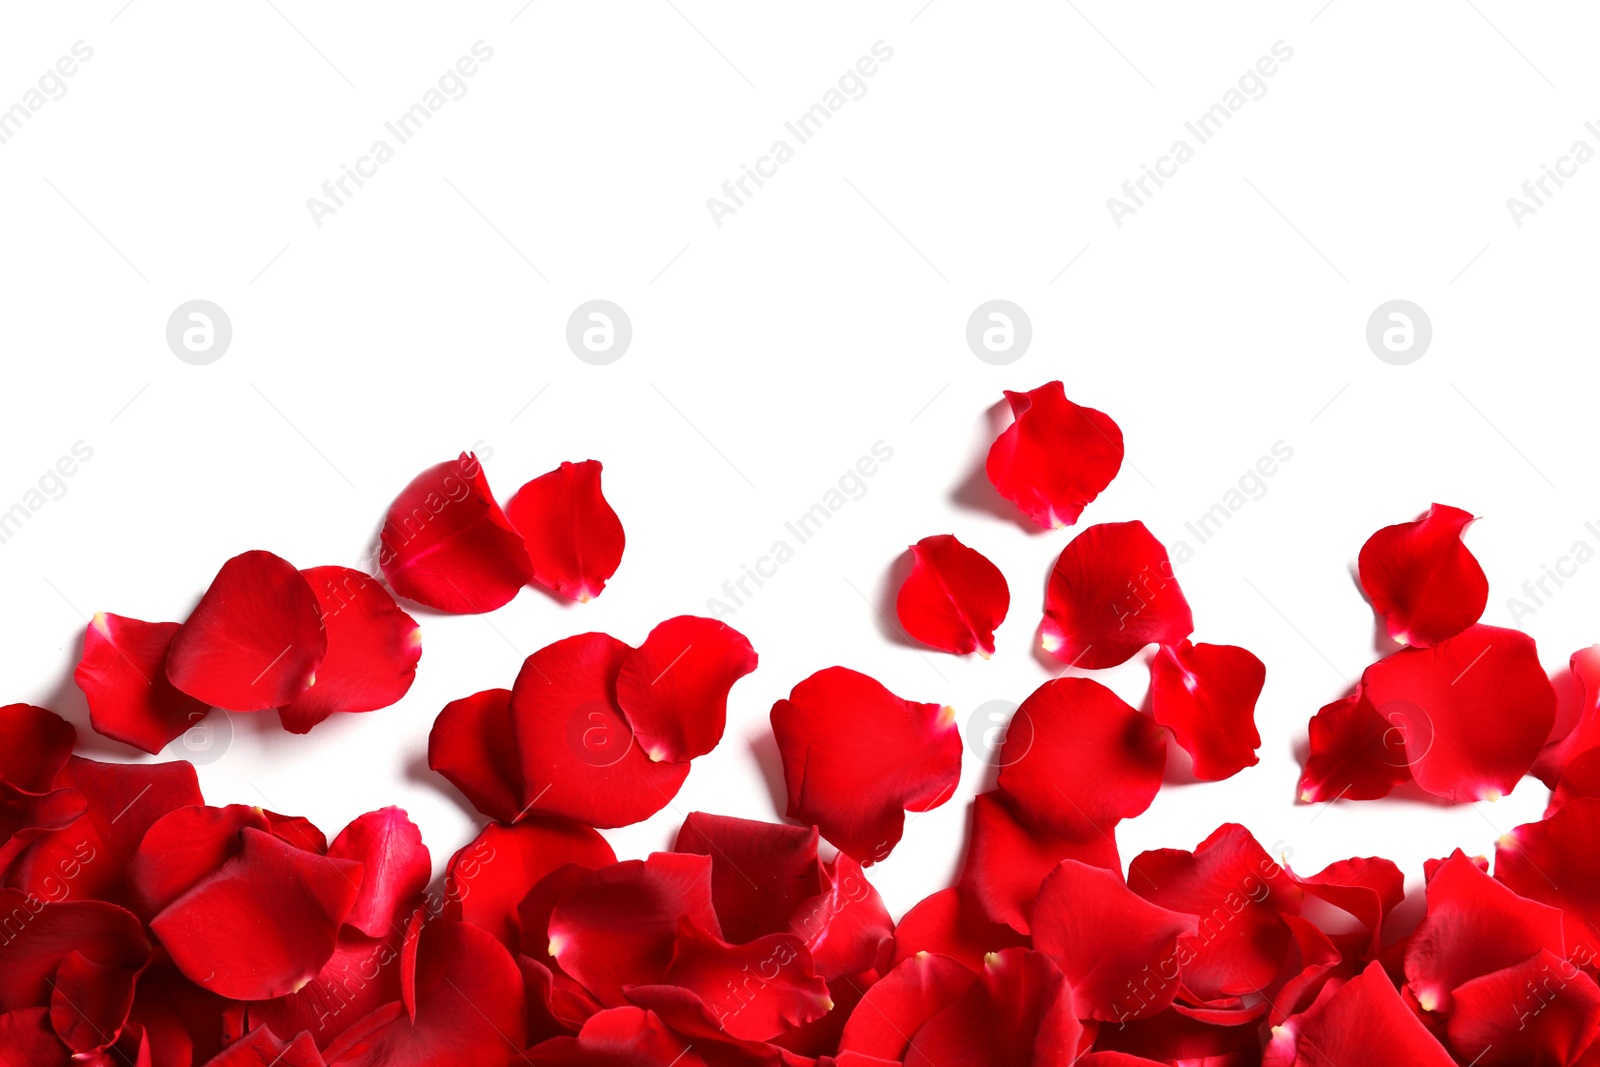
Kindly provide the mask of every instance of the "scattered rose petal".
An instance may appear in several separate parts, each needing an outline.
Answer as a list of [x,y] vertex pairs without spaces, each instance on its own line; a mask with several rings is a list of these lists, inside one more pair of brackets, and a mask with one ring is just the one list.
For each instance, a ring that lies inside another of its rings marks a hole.
[[1194,631],[1190,609],[1178,584],[1166,550],[1140,521],[1100,524],[1087,528],[1069,543],[1058,558],[1048,581],[1042,639],[1044,648],[1067,665],[1097,670],[1121,664],[1149,644],[1178,645]]
[[585,603],[601,593],[621,562],[625,541],[622,525],[601,491],[601,464],[593,459],[577,463],[563,462],[560,467],[525,484],[507,504],[507,516],[523,536],[534,580],[570,599]]
[[1179,646],[1164,646],[1152,662],[1152,702],[1155,721],[1171,730],[1176,741],[1192,757],[1194,777],[1208,781],[1223,780],[1257,763],[1260,738],[1255,722],[1255,705],[1265,682],[1265,667],[1259,659],[1241,647],[1191,643],[1185,640]]
[[1005,391],[1015,419],[998,437],[987,454],[986,473],[997,490],[1044,528],[1059,528],[1076,522],[1084,506],[1096,498],[1110,483],[1122,465],[1124,450],[1121,430],[1110,417],[1094,409],[1077,405],[1066,398],[1062,382],[1054,381],[1027,392]]
[[936,535],[924,538],[910,548],[914,564],[898,593],[896,603],[898,619],[910,636],[937,649],[963,656],[976,650],[986,659],[995,654],[994,631],[1006,617],[1009,604],[1009,590],[1001,571],[983,555],[958,541],[953,535]]
[[653,761],[682,762],[711,752],[721,740],[725,724],[727,698],[733,684],[756,668],[758,658],[745,636],[716,620],[693,616],[679,616],[655,626],[642,645],[627,652],[616,680],[616,699],[641,748]]
[[1322,707],[1309,723],[1309,752],[1300,784],[1300,799],[1307,803],[1332,802],[1339,799],[1362,800],[1377,799],[1387,795],[1397,784],[1411,779],[1405,738],[1408,734],[1428,732],[1428,725],[1418,709],[1404,703],[1390,703],[1381,715],[1359,686],[1357,692]]
[[824,871],[817,854],[818,834],[814,827],[805,828],[695,812],[688,814],[674,844],[674,852],[705,855],[711,858],[713,903],[724,935],[733,943],[744,943],[766,934],[786,931],[801,905],[823,893]]
[[86,631],[83,653],[73,676],[90,706],[91,723],[100,734],[155,754],[211,712],[210,704],[180,692],[166,676],[168,650],[181,625],[174,623],[150,623],[102,612],[95,615]]
[[1359,555],[1359,579],[1376,612],[1383,617],[1390,637],[1402,644],[1426,648],[1456,635],[1479,620],[1487,603],[1488,581],[1480,565],[1462,542],[1462,533],[1475,518],[1467,511],[1435,503],[1421,519],[1381,528],[1364,544]]
[[361,864],[362,874],[354,906],[343,920],[371,938],[381,938],[391,932],[410,910],[411,904],[427,885],[432,873],[431,860],[420,831],[398,807],[388,807],[362,815],[345,827],[330,845],[326,854],[330,860],[349,860]]

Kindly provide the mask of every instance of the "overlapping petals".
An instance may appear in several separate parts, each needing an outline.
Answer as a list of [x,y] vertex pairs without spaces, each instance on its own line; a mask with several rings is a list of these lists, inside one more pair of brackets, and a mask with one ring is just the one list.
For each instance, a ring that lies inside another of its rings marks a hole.
[[937,649],[961,655],[977,651],[986,659],[995,653],[994,632],[1006,616],[1010,600],[1008,587],[1001,571],[983,555],[961,543],[952,535],[936,535],[924,538],[911,547],[912,568],[897,594],[896,609],[901,624],[910,636]]
[[987,458],[986,473],[997,490],[1043,528],[1050,529],[1075,524],[1083,508],[1108,486],[1122,465],[1124,447],[1121,430],[1107,414],[1068,401],[1061,382],[1053,381],[1028,392],[1005,392],[1015,420],[993,443]]

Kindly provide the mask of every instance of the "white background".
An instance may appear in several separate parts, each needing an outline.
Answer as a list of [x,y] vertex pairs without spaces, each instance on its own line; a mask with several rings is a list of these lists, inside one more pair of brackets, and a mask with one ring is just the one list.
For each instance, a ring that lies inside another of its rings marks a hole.
[[[879,439],[895,456],[730,622],[753,640],[762,666],[734,689],[727,739],[657,818],[608,836],[626,856],[666,846],[687,810],[775,817],[768,708],[804,675],[836,662],[872,673],[901,695],[971,711],[990,699],[1020,700],[1055,671],[1033,653],[1046,573],[1070,533],[1030,531],[973,478],[998,427],[1001,392],[1063,378],[1070,396],[1113,415],[1129,443],[1124,471],[1082,523],[1142,518],[1169,545],[1280,439],[1294,457],[1179,573],[1204,640],[1246,645],[1267,662],[1260,765],[1220,785],[1174,784],[1119,834],[1124,859],[1156,845],[1191,848],[1222,821],[1240,820],[1306,872],[1351,854],[1390,854],[1416,879],[1424,857],[1491,851],[1497,834],[1539,815],[1546,794],[1532,779],[1498,804],[1448,808],[1414,800],[1297,806],[1298,746],[1311,713],[1344,691],[1375,654],[1373,618],[1348,569],[1366,536],[1442,500],[1484,516],[1467,537],[1492,579],[1487,622],[1509,624],[1506,600],[1600,521],[1594,489],[1594,242],[1600,163],[1591,164],[1518,229],[1504,202],[1599,119],[1593,13],[1577,3],[1521,6],[1497,0],[1200,5],[902,3],[751,5],[682,0],[583,5],[552,0],[454,6],[97,0],[77,5],[9,4],[0,18],[0,106],[10,106],[80,39],[95,55],[0,151],[4,402],[0,425],[0,510],[16,502],[80,439],[95,455],[0,551],[0,659],[7,700],[42,702],[80,723],[83,751],[103,759],[143,758],[92,734],[70,676],[87,613],[181,619],[228,555],[266,547],[303,566],[362,562],[390,499],[419,469],[477,445],[500,497],[565,459],[599,458],[629,546],[612,586],[589,606],[565,605],[532,589],[487,618],[417,614],[426,635],[417,685],[397,707],[288,736],[271,713],[234,717],[231,748],[200,771],[207,798],[309,814],[331,834],[362,810],[399,803],[421,824],[438,868],[480,822],[423,762],[428,728],[445,701],[513,680],[522,656],[562,636],[597,628],[636,643],[657,620],[704,607]],[[952,531],[1002,566],[1014,599],[992,663],[913,651],[877,613],[906,544]],[[969,755],[958,800],[912,821],[900,848],[871,874],[897,914],[954,876],[972,792],[993,782]],[[1294,57],[1142,210],[1115,227],[1105,203],[1281,39]],[[894,58],[721,229],[704,204],[881,39]],[[305,205],[481,39],[495,54],[429,124],[319,229]],[[1525,621],[1552,672],[1597,636],[1598,561]],[[629,311],[635,340],[618,363],[590,367],[566,350],[563,327],[577,304],[599,296]],[[1363,340],[1371,310],[1394,297],[1416,301],[1433,319],[1433,347],[1409,367],[1380,363]],[[1035,340],[1019,363],[989,367],[965,346],[967,315],[997,296],[1028,310]],[[189,367],[165,346],[168,314],[194,297],[227,309],[235,339],[218,363]],[[1137,704],[1148,676],[1138,660],[1101,677]]]

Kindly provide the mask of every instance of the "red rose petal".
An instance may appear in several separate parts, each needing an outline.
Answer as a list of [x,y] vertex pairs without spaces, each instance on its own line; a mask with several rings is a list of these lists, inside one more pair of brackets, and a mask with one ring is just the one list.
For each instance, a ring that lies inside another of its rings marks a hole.
[[[56,904],[14,889],[0,890],[0,916],[5,916],[4,941],[0,941],[0,1013],[51,1004],[56,977],[65,960],[76,952],[84,961],[132,975],[142,969],[150,959],[151,945],[136,917],[118,906],[98,901],[65,900]],[[71,984],[80,985],[86,971],[75,964],[78,973]]]
[[625,985],[657,985],[671,962],[680,918],[687,918],[709,934],[720,934],[711,896],[711,863],[706,857],[673,853],[657,853],[642,861],[627,861],[590,873],[554,908],[549,923],[550,951],[563,969],[609,1007],[626,1003],[621,991]]
[[1483,570],[1461,539],[1463,531],[1475,518],[1467,511],[1435,503],[1421,519],[1380,529],[1363,545],[1358,559],[1360,581],[1376,612],[1383,617],[1390,637],[1402,644],[1425,647],[1455,636],[1479,620],[1487,603],[1488,583]]
[[396,593],[435,609],[451,613],[482,613],[504,606],[534,574],[522,538],[495,501],[478,459],[469,452],[426,469],[407,485],[389,508],[381,532],[380,567]]
[[977,651],[986,659],[995,654],[994,631],[1006,617],[1010,598],[1004,576],[992,562],[951,535],[936,535],[924,538],[910,548],[914,565],[896,597],[897,616],[908,634],[937,649],[961,655]]
[[847,975],[887,965],[893,949],[894,924],[878,892],[867,880],[861,865],[847,854],[841,852],[824,870],[824,893],[798,906],[790,920],[789,929],[802,938],[811,956],[816,972],[829,982]]
[[200,881],[243,850],[242,832],[246,827],[270,832],[270,824],[261,809],[245,805],[231,805],[221,808],[199,805],[177,809],[156,821],[144,835],[139,847],[126,863],[125,874],[129,894],[137,912],[145,918],[154,917]]
[[144,965],[130,966],[99,962],[74,949],[63,958],[51,983],[51,1025],[63,1042],[83,1059],[115,1042],[127,1020],[134,998],[135,979]]
[[1454,1061],[1405,1004],[1379,963],[1370,964],[1360,975],[1319,1000],[1307,1012],[1276,1028],[1264,1063],[1276,1067],[1325,1067],[1329,1064],[1403,1064],[1407,1067],[1452,1067]]
[[1164,647],[1151,663],[1153,715],[1156,722],[1172,731],[1175,739],[1192,758],[1194,777],[1209,781],[1225,779],[1257,763],[1260,738],[1255,722],[1255,705],[1265,682],[1265,667],[1259,659],[1241,647],[1191,643],[1186,640],[1176,647]]
[[1206,999],[1254,993],[1272,983],[1289,943],[1290,933],[1279,913],[1298,914],[1302,897],[1301,891],[1243,827],[1226,823],[1191,852],[1173,849],[1149,850],[1131,860],[1127,883],[1134,892],[1169,910],[1199,917],[1198,935],[1182,942],[1192,955],[1183,965],[1183,985]]
[[1015,420],[994,442],[987,457],[986,473],[1000,495],[1016,504],[1043,528],[1059,528],[1076,522],[1083,508],[1108,486],[1121,467],[1124,451],[1121,430],[1110,417],[1092,408],[1078,406],[1066,398],[1062,382],[1054,381],[1025,393],[1005,392]]
[[1582,693],[1578,716],[1570,728],[1560,738],[1551,740],[1541,752],[1533,773],[1553,789],[1571,761],[1584,753],[1600,747],[1600,644],[1574,652],[1570,659],[1570,670]]
[[722,1029],[738,1040],[767,1041],[794,1027],[818,1020],[833,1007],[826,984],[814,971],[810,954],[800,939],[790,934],[770,934],[738,946],[703,932],[687,920],[679,924],[674,951],[663,981],[695,993],[704,1003]]
[[18,703],[0,707],[0,781],[6,781],[27,792],[44,793],[50,790],[55,777],[70,757],[77,733],[72,725],[50,711],[31,705]]
[[511,717],[511,690],[491,689],[448,703],[436,719],[429,736],[428,765],[458,788],[479,812],[500,822],[513,823],[524,813],[522,769]]
[[1387,917],[1404,899],[1404,876],[1393,862],[1380,857],[1358,858],[1334,862],[1316,874],[1303,878],[1289,872],[1295,884],[1305,892],[1345,912],[1357,920],[1366,932],[1364,936],[1335,935],[1334,939],[1342,948],[1352,940],[1360,942],[1359,959],[1364,963],[1378,956],[1383,925]]
[[0,1067],[74,1067],[70,1050],[63,1046],[51,1027],[48,1008],[39,1007],[0,1013]]
[[[1166,734],[1150,717],[1140,714],[1103,685],[1083,678],[1060,678],[1042,684],[1016,711],[1000,754],[999,789],[1030,822],[1059,836],[1084,841],[1109,833],[1119,820],[1137,815],[1148,809],[1161,784],[1166,758]],[[1029,729],[1017,729],[1024,721]]]
[[920,953],[936,953],[959,961],[973,971],[980,969],[986,954],[1005,948],[1028,946],[1029,939],[1006,925],[989,922],[977,914],[977,908],[964,903],[959,888],[951,887],[931,894],[909,910],[895,927],[895,951],[892,963],[897,964]]
[[590,1018],[576,1037],[557,1037],[541,1043],[525,1059],[535,1067],[708,1067],[707,1061],[693,1050],[693,1044],[672,1031],[654,1012],[631,1006],[623,1006],[603,1011]]
[[563,639],[532,654],[525,662],[512,690],[511,713],[522,770],[524,810],[566,816],[601,828],[625,826],[648,818],[671,802],[689,773],[689,762],[657,762],[649,758],[635,740],[630,726],[615,700],[617,674],[632,649],[606,634],[591,633]]
[[[973,804],[973,819],[968,851],[958,883],[963,898],[970,902],[984,921],[1006,925],[1019,934],[1028,935],[1034,904],[1042,883],[1062,861],[1070,859],[1121,873],[1121,863],[1111,829],[1104,835],[1090,832],[1083,840],[1061,836],[1049,830],[1034,827],[1015,813],[1003,792],[997,790],[975,796]],[[989,947],[1011,947],[1009,941]]]
[[1179,938],[1197,933],[1197,917],[1171,911],[1148,902],[1127,888],[1119,874],[1066,859],[1041,884],[1033,918],[1034,947],[1053,958],[1071,986],[1076,1015],[1118,1023],[1156,1013],[1169,1005],[1178,992],[1180,967]]
[[746,637],[717,620],[681,615],[657,625],[638,648],[628,651],[616,680],[616,698],[640,746],[652,760],[673,762],[688,760],[711,752],[721,740],[725,725],[727,697],[734,682],[756,669],[758,658]]
[[210,705],[178,690],[167,677],[166,670],[169,646],[181,626],[177,623],[150,623],[102,612],[96,614],[86,631],[83,652],[73,677],[88,701],[92,725],[98,733],[155,754],[211,712]]
[[[1591,966],[1600,947],[1600,854],[1594,843],[1600,840],[1600,799],[1573,798],[1545,820],[1516,827],[1497,842],[1493,877],[1518,895],[1563,911],[1566,941],[1576,962]],[[1586,948],[1588,958],[1577,958],[1581,947]]]
[[87,800],[75,789],[61,789],[39,794],[24,791],[0,778],[0,874],[4,873],[14,859],[29,845],[43,836],[69,827],[87,811]]
[[167,677],[179,690],[209,705],[242,712],[264,710],[291,702],[312,685],[328,647],[315,594],[303,576],[285,560],[259,549],[233,557],[224,564],[190,616],[172,637],[166,664]]
[[1075,1015],[1071,987],[1049,956],[1025,949],[1010,949],[988,956],[977,980],[948,1006],[928,1020],[911,1039],[917,1053],[931,1064],[970,1064],[976,1067],[1007,1067],[1012,1064],[1028,1064],[1040,1067],[1070,1067],[1076,1056],[1083,1029]]
[[333,953],[339,928],[356,901],[362,874],[360,864],[311,854],[256,829],[244,828],[241,851],[167,907],[149,923],[177,967],[198,986],[238,1001],[268,999],[294,992],[317,975]]
[[1322,707],[1309,723],[1309,751],[1300,785],[1300,798],[1304,803],[1331,802],[1337,799],[1365,800],[1381,798],[1411,777],[1405,739],[1408,734],[1429,731],[1429,724],[1410,704],[1391,702],[1381,715],[1359,687],[1357,692]]
[[621,562],[625,541],[623,526],[601,492],[601,463],[593,459],[577,463],[563,462],[560,467],[525,484],[507,504],[507,515],[525,540],[527,554],[532,563],[533,579],[569,598],[583,603],[600,594]]
[[961,741],[951,708],[903,700],[869,676],[841,667],[829,667],[810,676],[772,706],[771,721],[784,766],[788,816],[816,825],[823,837],[865,865],[885,859],[902,835],[905,810],[925,811],[945,803],[955,791],[960,775]]
[[1458,850],[1436,870],[1427,885],[1428,912],[1408,942],[1404,960],[1405,977],[1424,1011],[1450,1011],[1452,992],[1463,983],[1520,962],[1546,948],[1559,955],[1564,951],[1561,910],[1524,897],[1491,878]]
[[317,1047],[326,1047],[347,1030],[377,1010],[402,997],[405,965],[401,962],[409,931],[405,925],[396,925],[381,938],[367,937],[348,925],[340,931],[333,954],[310,982],[292,994],[270,1000],[252,1002],[246,1007],[250,1026],[270,1025],[274,1033],[310,1033]]
[[1530,1064],[1571,1064],[1588,1047],[1600,1031],[1600,987],[1578,967],[1545,949],[1525,961],[1467,982],[1454,991],[1452,1011],[1447,1030],[1451,1046],[1464,1061],[1484,1067],[1519,1067]]
[[1062,662],[1086,669],[1101,669],[1123,663],[1149,644],[1177,645],[1194,631],[1191,612],[1177,581],[1166,550],[1139,521],[1100,524],[1087,528],[1069,543],[1058,558],[1048,581],[1042,636],[1043,647]]
[[329,846],[326,854],[330,859],[356,861],[363,870],[354,906],[343,920],[370,937],[381,938],[389,934],[411,909],[411,904],[427,885],[432,875],[431,859],[420,832],[403,810],[392,806],[362,815],[347,825]]
[[818,834],[814,826],[806,828],[693,812],[686,817],[672,851],[710,856],[712,864],[712,892],[714,905],[724,936],[734,943],[744,943],[766,934],[786,931],[801,905],[823,893],[825,873],[817,855]]
[[229,1046],[205,1064],[205,1067],[327,1067],[309,1032],[301,1033],[289,1042],[280,1041],[268,1027],[260,1026]]
[[[512,951],[517,951],[522,934],[517,908],[532,888],[553,871],[569,863],[593,869],[616,863],[611,847],[599,833],[584,824],[557,817],[533,816],[512,826],[488,824],[475,840],[453,855],[448,866],[443,914],[446,918],[471,923],[493,934]],[[541,944],[549,939],[542,928],[535,933]]]
[[1424,790],[1447,799],[1470,801],[1507,795],[1531,767],[1554,723],[1557,697],[1538,660],[1533,640],[1518,631],[1478,624],[1433,647],[1402,650],[1368,667],[1363,679],[1363,692],[1380,715],[1404,714],[1417,716],[1419,726],[1404,737],[1411,776]]
[[930,1061],[921,1049],[912,1050],[913,1038],[927,1021],[955,1002],[977,982],[977,974],[953,959],[930,953],[921,953],[904,961],[868,990],[857,1009],[845,1025],[839,1049],[892,1061],[929,1067]]
[[387,707],[400,700],[410,688],[421,653],[420,630],[413,618],[401,610],[377,579],[358,570],[339,566],[324,566],[301,571],[316,596],[328,644],[327,654],[317,672],[317,683],[279,711],[285,730],[303,734],[332,714],[367,712]]

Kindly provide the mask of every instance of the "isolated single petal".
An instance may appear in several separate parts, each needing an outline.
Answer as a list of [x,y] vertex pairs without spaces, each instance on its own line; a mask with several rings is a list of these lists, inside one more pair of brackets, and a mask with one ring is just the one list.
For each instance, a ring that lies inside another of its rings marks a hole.
[[1255,705],[1265,682],[1265,667],[1257,657],[1245,649],[1234,646],[1191,643],[1185,639],[1179,646],[1164,646],[1152,662],[1152,700],[1154,720],[1171,730],[1176,741],[1192,757],[1194,777],[1210,781],[1225,779],[1257,763],[1260,740],[1255,721]]
[[490,689],[451,702],[438,714],[429,735],[428,766],[458,788],[479,812],[504,823],[515,822],[524,812],[522,768],[511,718],[511,690]]
[[178,690],[166,676],[168,650],[181,625],[177,623],[150,623],[102,612],[96,614],[86,630],[83,653],[73,675],[89,704],[91,723],[99,733],[155,754],[212,711],[210,705]]
[[1148,644],[1177,645],[1193,632],[1191,611],[1178,583],[1166,550],[1140,521],[1092,525],[1072,540],[1058,557],[1048,580],[1042,638],[1044,648],[1067,665],[1098,670],[1125,662]]
[[983,555],[958,541],[952,534],[925,537],[909,548],[914,564],[898,593],[895,607],[901,624],[910,636],[937,649],[961,655],[977,651],[987,658],[995,653],[994,632],[1006,616],[1010,600],[1008,587],[1000,570]]
[[757,667],[758,657],[743,634],[714,619],[681,615],[655,626],[640,647],[630,650],[622,662],[616,683],[617,701],[644,752],[654,761],[686,761],[710,752],[723,738],[728,694],[734,683]]
[[292,702],[312,685],[328,647],[316,596],[305,578],[286,561],[270,552],[256,550],[233,557],[224,564],[192,613],[172,637],[166,663],[167,677],[179,690],[209,705],[242,712],[263,710]]
[[1117,424],[1102,412],[1075,404],[1066,398],[1062,382],[1054,381],[1027,392],[1005,391],[1015,419],[996,439],[987,456],[986,473],[1000,495],[1013,502],[1043,528],[1057,528],[1075,523],[1084,507],[1108,486],[1119,470],[1124,456],[1123,436]]
[[560,467],[523,485],[508,503],[506,511],[515,528],[522,533],[534,580],[570,599],[585,602],[600,594],[620,564],[626,542],[622,525],[601,491],[602,464],[594,459],[577,463],[563,462]]
[[788,816],[816,825],[823,837],[865,865],[884,859],[901,838],[905,810],[924,811],[939,806],[952,796],[959,780],[962,745],[951,708],[901,699],[869,676],[841,667],[830,667],[811,675],[773,705],[771,720],[784,768]]
[[429,467],[410,482],[389,507],[380,535],[379,565],[396,593],[435,609],[455,614],[489,612],[509,602],[532,577],[532,569],[522,537],[495,501],[479,461],[472,453],[462,453],[459,458]]
[[1403,644],[1428,647],[1458,634],[1479,620],[1487,603],[1488,583],[1480,564],[1462,542],[1462,534],[1475,517],[1460,509],[1435,503],[1420,519],[1379,529],[1362,547],[1358,559],[1360,581],[1375,610],[1383,617],[1390,637]]

